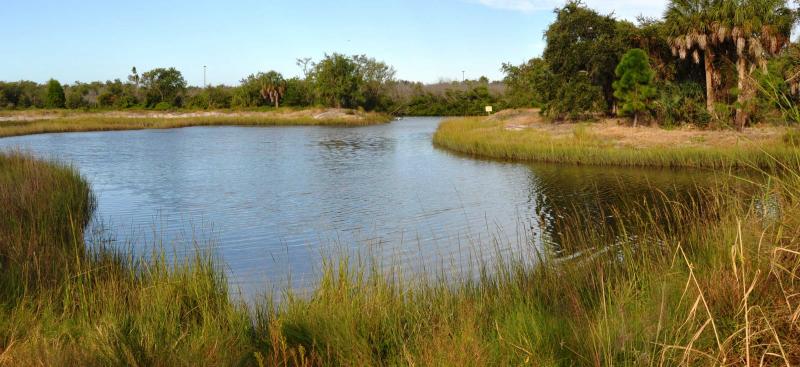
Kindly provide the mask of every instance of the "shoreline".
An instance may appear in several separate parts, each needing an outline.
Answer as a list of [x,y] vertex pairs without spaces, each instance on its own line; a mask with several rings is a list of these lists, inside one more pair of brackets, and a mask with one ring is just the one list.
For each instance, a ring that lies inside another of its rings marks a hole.
[[783,127],[760,127],[748,128],[744,132],[683,129],[668,130],[656,127],[630,127],[621,125],[621,120],[611,119],[593,123],[555,124],[544,122],[537,110],[509,110],[487,117],[468,117],[444,119],[433,136],[433,143],[440,148],[477,157],[507,160],[606,166],[713,168],[748,167],[763,168],[775,168],[800,156],[800,148],[784,143],[784,136],[791,130]]
[[296,110],[287,109],[274,111],[198,111],[189,112],[128,111],[78,112],[62,110],[0,112],[0,138],[6,137],[50,133],[155,129],[163,129],[199,126],[311,126],[358,127],[390,123],[394,118],[387,114],[341,109],[308,109]]
[[[467,365],[477,357],[480,365],[553,365],[603,350],[623,361],[640,361],[645,352],[648,364],[677,364],[684,360],[723,362],[748,350],[760,355],[783,348],[784,354],[769,354],[768,365],[792,360],[800,355],[795,343],[797,302],[790,298],[799,291],[791,271],[800,266],[799,253],[797,180],[779,181],[770,190],[784,203],[778,217],[761,217],[763,209],[755,202],[744,201],[725,187],[713,188],[702,201],[649,204],[647,213],[620,224],[625,231],[633,230],[631,241],[618,242],[618,233],[605,222],[579,212],[562,218],[562,249],[580,254],[598,244],[615,244],[617,251],[600,251],[566,260],[539,252],[541,263],[531,268],[515,257],[490,269],[478,280],[449,283],[437,280],[398,281],[397,273],[387,273],[345,257],[328,259],[322,266],[319,283],[306,298],[288,291],[288,297],[279,301],[266,297],[250,307],[233,299],[220,261],[200,248],[175,265],[165,261],[165,247],[139,260],[107,247],[92,249],[84,244],[82,227],[93,211],[93,197],[88,184],[73,168],[23,155],[0,153],[0,210],[9,221],[0,220],[0,238],[9,241],[0,251],[5,276],[0,282],[0,292],[5,306],[0,312],[0,363],[64,365],[87,364],[146,364],[155,360],[171,366],[201,359],[215,365],[280,365],[303,359],[311,364],[381,365],[404,361],[417,365],[435,365],[447,360]],[[746,327],[755,335],[772,336],[751,348],[740,331]],[[747,314],[757,308],[768,324],[751,322]],[[669,346],[652,342],[669,336]],[[628,213],[636,207],[615,208]],[[662,220],[673,224],[665,227],[657,225]]]

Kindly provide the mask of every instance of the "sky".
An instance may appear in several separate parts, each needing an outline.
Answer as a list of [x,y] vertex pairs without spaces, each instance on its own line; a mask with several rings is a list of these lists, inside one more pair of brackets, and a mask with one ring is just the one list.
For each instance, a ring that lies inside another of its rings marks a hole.
[[[565,3],[560,0],[231,0],[160,0],[119,1],[111,0],[0,0],[0,21],[13,37],[5,37],[0,47],[0,81],[29,80],[40,82],[53,78],[63,82],[125,79],[133,65],[141,72],[157,67],[177,67],[191,85],[203,85],[203,65],[207,66],[207,83],[235,85],[246,75],[260,71],[277,70],[289,78],[302,72],[295,62],[297,58],[308,57],[317,60],[329,53],[364,54],[393,65],[399,79],[427,82],[462,79],[462,70],[468,80],[486,76],[493,80],[502,79],[500,68],[503,62],[521,63],[542,53],[544,47],[543,32],[554,19],[553,9]],[[613,13],[619,18],[634,20],[637,15],[661,16],[667,0],[583,0],[587,5],[604,13]]]

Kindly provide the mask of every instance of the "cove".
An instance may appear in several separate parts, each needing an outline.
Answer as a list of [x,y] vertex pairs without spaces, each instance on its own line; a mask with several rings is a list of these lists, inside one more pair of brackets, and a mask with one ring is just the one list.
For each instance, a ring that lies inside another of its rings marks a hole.
[[560,214],[576,207],[602,222],[611,216],[602,209],[640,199],[657,189],[672,201],[715,178],[708,171],[595,167],[518,163],[474,159],[435,148],[430,141],[440,118],[405,118],[389,124],[355,128],[313,127],[196,127],[176,129],[48,134],[0,139],[0,150],[23,150],[40,157],[75,165],[91,184],[98,202],[93,228],[111,232],[116,245],[142,252],[159,242],[181,254],[192,249],[193,242],[210,245],[223,262],[231,280],[247,295],[288,284],[298,289],[313,283],[325,251],[343,251],[360,256],[375,256],[410,273],[438,273],[460,268],[474,260],[527,251],[526,247],[557,248],[557,220]]

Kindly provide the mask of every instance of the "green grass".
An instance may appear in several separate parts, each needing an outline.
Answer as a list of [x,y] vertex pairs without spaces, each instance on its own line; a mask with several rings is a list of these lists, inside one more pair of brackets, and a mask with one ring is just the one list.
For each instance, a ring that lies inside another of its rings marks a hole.
[[387,123],[391,121],[391,116],[383,114],[368,112],[353,112],[354,116],[358,115],[359,118],[343,117],[321,118],[317,119],[310,115],[294,115],[287,111],[271,114],[263,114],[256,112],[250,112],[238,115],[234,113],[224,113],[220,115],[197,116],[174,118],[140,116],[136,117],[125,117],[92,113],[69,113],[56,111],[50,114],[56,114],[59,118],[21,121],[0,122],[0,137],[5,137],[46,133],[96,131],[132,130],[143,129],[163,129],[199,126],[221,126],[225,125],[242,126],[320,126],[355,127]]
[[732,146],[656,146],[644,148],[620,146],[612,141],[603,140],[593,135],[583,126],[576,126],[572,139],[554,138],[544,131],[534,129],[519,131],[506,130],[504,121],[489,121],[483,118],[460,118],[446,120],[441,123],[433,138],[435,144],[440,147],[457,152],[474,156],[501,159],[592,165],[607,165],[649,167],[687,167],[720,168],[740,167],[773,168],[791,163],[798,158],[798,147],[792,144],[788,136],[785,141],[767,145],[747,144]]
[[581,212],[563,214],[554,225],[563,251],[581,255],[565,258],[531,248],[525,256],[541,259],[538,267],[525,266],[522,258],[505,257],[501,263],[480,268],[478,278],[448,282],[435,277],[409,279],[345,256],[333,257],[323,265],[323,275],[310,294],[296,295],[289,291],[278,301],[264,300],[248,307],[232,299],[218,260],[203,250],[184,262],[170,263],[158,246],[151,256],[136,258],[109,249],[85,247],[81,231],[94,205],[87,185],[73,169],[15,154],[0,156],[0,293],[0,364],[13,365],[368,365],[564,365],[758,365],[789,365],[800,359],[800,276],[800,167],[794,166],[762,187],[721,186],[698,192],[694,200],[656,200],[659,194],[607,210],[617,214],[634,212],[613,225]]

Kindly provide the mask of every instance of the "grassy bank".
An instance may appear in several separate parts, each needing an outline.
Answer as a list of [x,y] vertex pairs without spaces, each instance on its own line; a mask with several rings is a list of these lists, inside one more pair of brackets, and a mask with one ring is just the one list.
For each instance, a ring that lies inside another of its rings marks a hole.
[[202,251],[184,263],[170,265],[159,251],[141,261],[101,248],[90,250],[83,244],[82,226],[92,209],[92,198],[87,186],[74,170],[18,155],[0,156],[0,263],[0,364],[13,365],[242,365],[651,365],[790,365],[800,359],[800,236],[800,167],[795,166],[786,176],[775,178],[755,196],[739,196],[734,188],[721,186],[698,194],[696,201],[656,201],[658,194],[608,211],[618,213],[640,213],[612,225],[580,213],[565,213],[557,223],[562,252],[584,254],[562,259],[547,251],[537,253],[542,265],[530,269],[512,258],[482,271],[483,276],[470,281],[398,280],[402,277],[343,258],[330,260],[316,289],[302,297],[287,293],[278,304],[267,300],[248,307],[232,300],[217,260]]
[[771,168],[796,159],[800,150],[791,138],[796,132],[783,128],[770,127],[750,128],[742,133],[731,131],[667,130],[655,127],[642,127],[636,128],[621,126],[615,121],[590,124],[553,124],[542,122],[535,110],[519,113],[502,114],[491,117],[459,118],[446,120],[440,125],[433,138],[437,146],[461,153],[489,158],[575,164],[668,167],[697,167],[720,168],[748,166]]
[[353,127],[387,123],[393,118],[386,114],[348,110],[334,110],[316,109],[300,110],[282,109],[273,111],[164,112],[140,111],[116,112],[80,112],[59,110],[6,112],[0,115],[0,137],[4,137],[44,133],[67,132],[178,128],[196,126],[219,126],[223,125],[244,126],[290,126],[294,125],[317,126],[338,126]]

